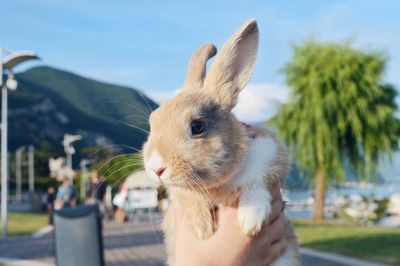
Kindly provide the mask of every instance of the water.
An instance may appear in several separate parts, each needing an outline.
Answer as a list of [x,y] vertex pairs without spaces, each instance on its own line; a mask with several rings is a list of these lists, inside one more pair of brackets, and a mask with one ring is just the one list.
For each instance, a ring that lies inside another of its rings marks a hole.
[[[335,200],[341,197],[354,195],[373,196],[377,198],[389,198],[395,194],[400,194],[400,180],[394,181],[379,185],[374,184],[370,184],[364,187],[329,188],[326,194],[326,203],[327,209],[325,213],[328,219],[332,219],[332,212],[330,212],[330,208],[333,204]],[[303,191],[285,191],[283,194],[284,199],[288,201],[288,206],[286,213],[290,219],[308,219],[312,217],[312,198],[315,191],[309,190],[305,190]],[[383,226],[400,226],[400,217],[396,216],[389,216],[391,217],[386,217],[379,222],[378,225]]]

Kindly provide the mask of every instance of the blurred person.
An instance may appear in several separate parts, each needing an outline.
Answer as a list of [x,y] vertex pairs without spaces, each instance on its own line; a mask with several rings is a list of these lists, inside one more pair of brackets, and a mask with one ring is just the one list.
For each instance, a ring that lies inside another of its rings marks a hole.
[[89,188],[87,192],[87,200],[86,202],[90,204],[98,204],[101,216],[105,215],[105,210],[104,199],[106,191],[106,183],[104,182],[104,178],[100,178],[97,170],[93,170],[90,174],[90,179]]
[[53,220],[54,204],[56,199],[55,188],[54,186],[49,186],[47,192],[47,198],[46,203],[47,211],[49,216],[48,223],[52,225],[53,224]]
[[119,193],[116,194],[113,199],[113,206],[114,204],[117,208],[116,212],[115,213],[115,220],[119,223],[124,223],[125,219],[125,213],[124,208],[128,193],[128,188],[126,182],[123,182],[120,187],[120,189]]
[[68,178],[65,178],[61,186],[60,185],[57,192],[56,203],[58,209],[59,209],[67,207],[75,207],[77,202],[77,195],[75,187],[70,182]]

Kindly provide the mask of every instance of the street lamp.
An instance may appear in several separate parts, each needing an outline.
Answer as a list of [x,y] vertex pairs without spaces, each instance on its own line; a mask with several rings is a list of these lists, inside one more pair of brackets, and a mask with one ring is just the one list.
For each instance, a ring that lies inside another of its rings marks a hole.
[[67,158],[67,165],[70,171],[69,172],[69,180],[71,185],[73,182],[73,173],[72,160],[72,156],[75,152],[75,150],[72,144],[72,143],[82,139],[82,136],[80,135],[75,135],[65,134],[62,143],[64,147],[64,150],[66,154]]
[[[17,82],[14,78],[14,75],[12,71],[12,68],[21,63],[30,60],[35,59],[39,59],[35,53],[31,52],[17,52],[11,53],[3,59],[2,54],[3,50],[0,47],[0,87],[2,91],[2,103],[1,126],[1,209],[2,231],[3,236],[7,236],[8,226],[7,210],[8,186],[8,141],[7,137],[8,123],[7,119],[8,113],[8,103],[7,99],[8,89],[12,90],[16,90],[17,86]],[[7,71],[8,74],[6,83],[3,84],[3,71]]]

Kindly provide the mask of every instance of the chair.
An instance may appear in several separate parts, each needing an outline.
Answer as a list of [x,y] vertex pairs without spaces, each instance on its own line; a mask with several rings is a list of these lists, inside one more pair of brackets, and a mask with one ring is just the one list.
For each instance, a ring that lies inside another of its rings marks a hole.
[[102,234],[99,210],[97,205],[83,205],[72,208],[66,208],[61,210],[55,211],[54,216],[55,238],[55,249],[57,265],[60,266],[104,266]]

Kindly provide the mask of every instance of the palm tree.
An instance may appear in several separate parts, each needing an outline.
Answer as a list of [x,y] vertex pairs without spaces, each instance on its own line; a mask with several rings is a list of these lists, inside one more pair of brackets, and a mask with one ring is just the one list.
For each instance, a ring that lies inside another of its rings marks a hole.
[[93,169],[97,170],[103,177],[106,183],[110,184],[114,187],[116,187],[122,183],[129,175],[136,171],[143,170],[144,168],[142,155],[141,151],[133,154],[121,154],[113,156],[110,158],[108,157],[94,165]]
[[273,120],[279,128],[279,132],[287,142],[301,170],[310,174],[315,177],[315,184],[314,219],[324,219],[324,208],[325,190],[329,181],[343,178],[345,174],[345,165],[349,165],[351,169],[360,175],[366,177],[375,171],[379,158],[385,153],[391,155],[399,140],[400,122],[395,116],[397,109],[395,101],[396,93],[395,88],[383,82],[386,58],[382,53],[374,51],[368,52],[354,49],[348,44],[328,44],[309,41],[301,45],[293,46],[293,56],[291,60],[282,70],[285,76],[286,82],[291,89],[291,96],[289,102],[283,106],[280,111]]

